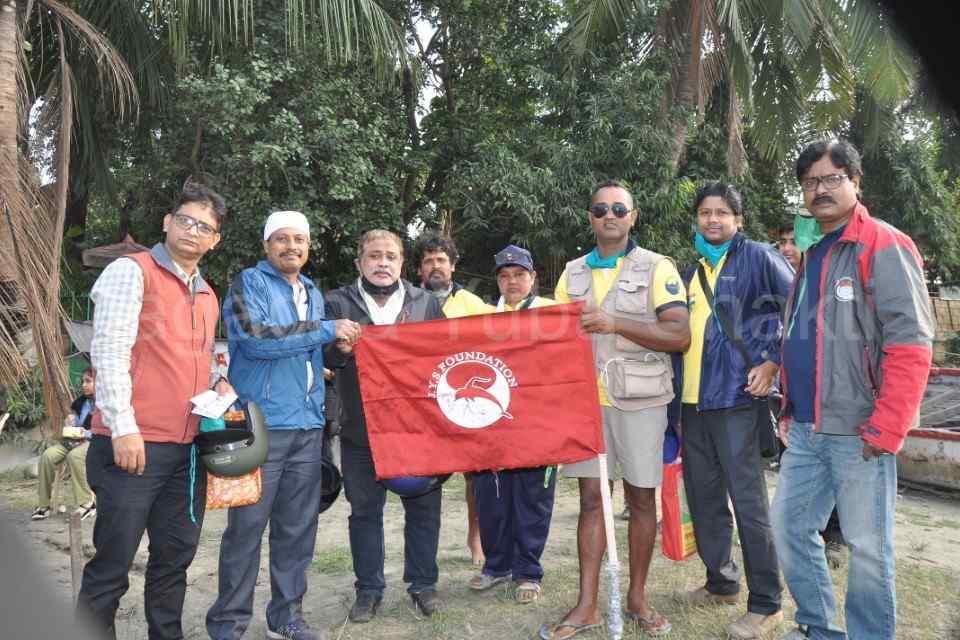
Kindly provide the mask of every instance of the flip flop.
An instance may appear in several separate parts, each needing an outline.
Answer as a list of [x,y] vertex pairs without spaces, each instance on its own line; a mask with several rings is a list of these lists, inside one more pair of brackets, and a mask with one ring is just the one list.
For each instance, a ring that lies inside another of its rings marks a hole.
[[539,599],[541,592],[541,587],[539,583],[528,581],[523,581],[518,583],[514,595],[515,601],[520,604],[529,604],[534,602]]
[[[597,623],[579,624],[565,620],[553,625],[545,622],[540,628],[538,632],[538,637],[542,640],[567,640],[592,629],[600,628],[601,624]],[[557,634],[557,630],[564,627],[572,629],[574,631],[567,635],[561,636]]]
[[624,610],[624,617],[637,623],[641,632],[652,637],[660,637],[668,635],[672,629],[672,624],[663,616],[654,611],[649,618],[645,618],[638,613]]
[[468,582],[468,588],[475,591],[484,591],[489,589],[510,579],[510,576],[494,576],[487,574],[481,572],[472,577]]

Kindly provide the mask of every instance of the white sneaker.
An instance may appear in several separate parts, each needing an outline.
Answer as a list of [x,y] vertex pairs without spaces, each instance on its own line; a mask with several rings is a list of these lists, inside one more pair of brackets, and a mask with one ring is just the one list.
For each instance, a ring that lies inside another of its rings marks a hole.
[[93,501],[89,503],[84,505],[80,505],[75,511],[74,513],[79,514],[81,521],[85,520],[91,517],[96,515],[96,505]]
[[806,640],[808,637],[806,632],[801,629],[802,628],[797,627],[789,632],[785,635],[781,636],[779,640]]

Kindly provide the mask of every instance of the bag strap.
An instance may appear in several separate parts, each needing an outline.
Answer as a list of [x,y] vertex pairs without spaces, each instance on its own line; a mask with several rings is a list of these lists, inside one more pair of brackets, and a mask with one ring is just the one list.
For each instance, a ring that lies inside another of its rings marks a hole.
[[715,305],[714,296],[713,292],[708,282],[703,264],[698,264],[698,279],[709,306],[721,325],[722,330],[726,336],[740,352],[746,366],[750,368],[752,363],[744,343],[739,337],[737,337],[732,325],[731,319]]

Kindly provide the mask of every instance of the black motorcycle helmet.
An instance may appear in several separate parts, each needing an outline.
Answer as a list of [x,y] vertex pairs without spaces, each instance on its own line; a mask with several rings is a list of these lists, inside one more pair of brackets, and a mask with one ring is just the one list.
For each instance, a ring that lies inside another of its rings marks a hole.
[[321,495],[319,513],[323,513],[332,506],[340,494],[342,486],[342,480],[340,472],[335,465],[329,458],[325,456],[322,461],[321,474]]
[[227,420],[225,429],[199,433],[195,440],[203,464],[210,473],[223,477],[241,476],[252,471],[263,464],[266,459],[268,450],[268,434],[267,425],[262,413],[256,403],[250,401],[244,409],[244,420],[240,421]]
[[402,497],[409,498],[418,497],[439,489],[451,474],[436,476],[406,476],[395,478],[386,479],[381,481],[384,486],[398,495]]

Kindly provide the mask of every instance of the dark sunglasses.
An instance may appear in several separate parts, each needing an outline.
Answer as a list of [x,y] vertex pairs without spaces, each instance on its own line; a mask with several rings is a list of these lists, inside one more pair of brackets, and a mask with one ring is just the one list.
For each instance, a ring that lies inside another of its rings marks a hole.
[[590,206],[589,209],[593,216],[599,219],[605,217],[608,212],[612,209],[613,214],[618,218],[623,218],[632,210],[624,204],[616,201],[611,207],[606,203],[597,203]]

